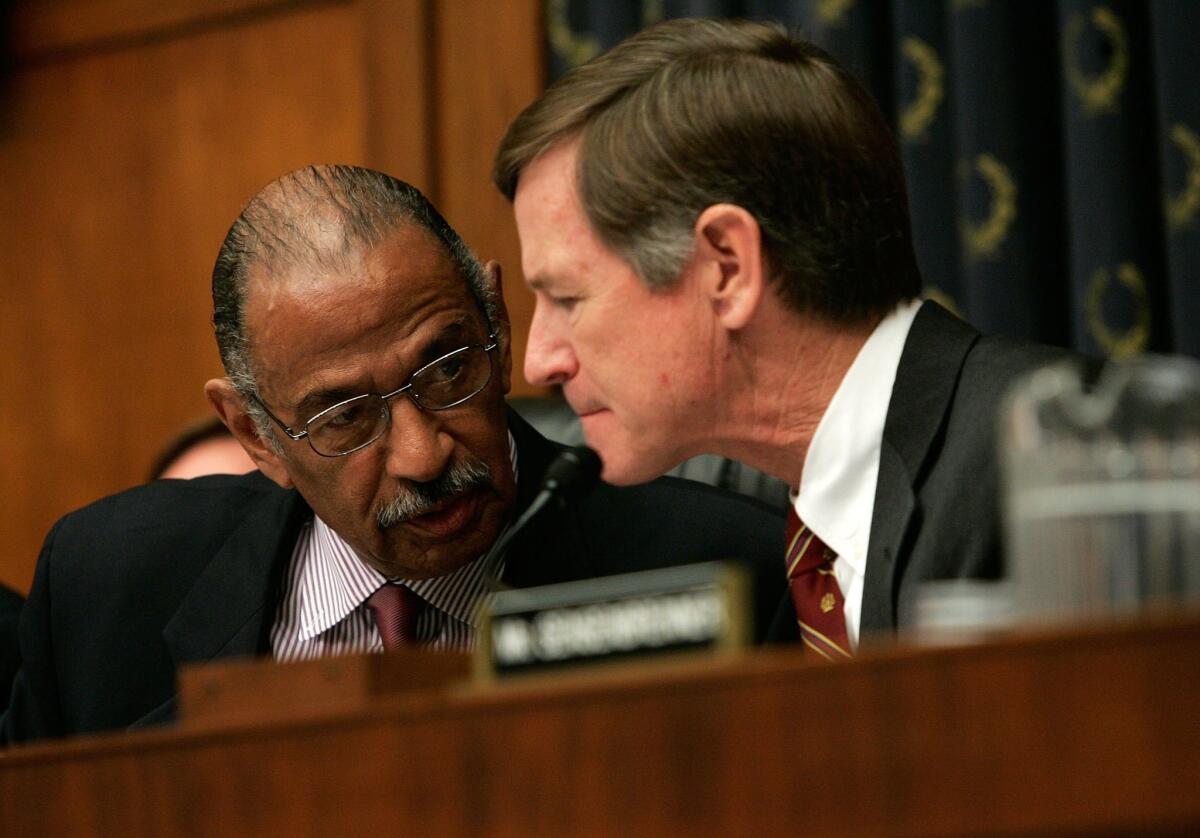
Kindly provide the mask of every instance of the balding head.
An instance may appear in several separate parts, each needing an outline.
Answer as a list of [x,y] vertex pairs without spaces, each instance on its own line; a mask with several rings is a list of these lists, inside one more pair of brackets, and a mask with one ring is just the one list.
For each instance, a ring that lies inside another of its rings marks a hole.
[[254,338],[245,326],[245,302],[251,274],[260,279],[296,274],[295,268],[305,268],[310,276],[338,273],[352,253],[376,246],[403,224],[413,224],[430,232],[444,247],[490,324],[496,322],[497,302],[484,276],[483,267],[458,235],[417,189],[391,176],[366,168],[338,165],[308,167],[291,172],[268,185],[250,200],[229,230],[219,252],[213,272],[214,326],[218,347],[227,376],[246,401],[246,408],[266,438],[270,422],[255,400],[257,384],[249,350]]
[[388,578],[420,579],[449,573],[486,552],[509,518],[516,494],[504,397],[510,385],[511,356],[498,267],[482,268],[453,231],[417,190],[379,172],[336,165],[299,170],[271,184],[249,202],[226,236],[213,275],[216,332],[228,378],[212,379],[204,388],[210,402],[266,479],[300,494],[314,514],[350,545],[357,557]]

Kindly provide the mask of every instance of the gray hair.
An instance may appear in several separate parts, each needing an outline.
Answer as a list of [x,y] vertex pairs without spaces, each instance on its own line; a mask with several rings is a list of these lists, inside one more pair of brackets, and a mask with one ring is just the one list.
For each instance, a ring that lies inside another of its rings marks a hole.
[[376,514],[378,526],[385,529],[404,523],[429,512],[441,501],[460,496],[477,489],[487,489],[493,486],[491,470],[484,461],[473,458],[453,461],[443,474],[429,482],[410,482],[399,487],[391,500],[381,506]]
[[[384,173],[353,165],[311,166],[291,172],[268,185],[248,202],[224,238],[212,273],[213,323],[219,353],[228,378],[242,397],[247,414],[252,418],[260,437],[278,453],[282,450],[273,432],[271,421],[259,402],[257,382],[250,358],[250,338],[245,329],[244,312],[248,278],[255,265],[273,269],[300,266],[329,269],[354,246],[374,247],[402,225],[410,222],[430,232],[440,241],[493,329],[497,321],[498,304],[481,262],[420,191],[414,187]],[[334,252],[316,237],[333,229],[341,234],[340,250]]]

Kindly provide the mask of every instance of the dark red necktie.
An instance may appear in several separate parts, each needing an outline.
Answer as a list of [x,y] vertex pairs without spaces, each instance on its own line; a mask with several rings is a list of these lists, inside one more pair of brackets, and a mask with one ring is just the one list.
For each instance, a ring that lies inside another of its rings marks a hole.
[[802,640],[806,646],[827,659],[848,658],[852,656],[843,613],[843,597],[832,567],[837,555],[802,523],[793,508],[789,510],[787,529],[787,574],[791,594],[797,615]]
[[400,648],[417,646],[416,622],[426,604],[419,596],[404,586],[386,583],[367,599],[367,606],[372,615],[386,651],[393,651]]

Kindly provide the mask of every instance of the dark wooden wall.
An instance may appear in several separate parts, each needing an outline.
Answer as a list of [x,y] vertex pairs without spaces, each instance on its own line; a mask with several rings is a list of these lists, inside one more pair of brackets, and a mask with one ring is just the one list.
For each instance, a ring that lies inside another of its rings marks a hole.
[[[277,175],[310,162],[355,162],[388,171],[424,189],[483,258],[498,258],[506,268],[506,297],[516,326],[515,358],[522,358],[531,302],[520,283],[518,247],[508,206],[489,184],[490,158],[507,122],[544,84],[540,5],[536,0],[349,0],[340,3],[273,0],[29,0],[18,4],[13,22],[16,65],[0,103],[0,460],[0,581],[27,590],[41,541],[54,520],[71,509],[142,481],[157,448],[182,424],[208,411],[201,385],[221,371],[210,329],[209,273],[220,241],[245,200]],[[531,392],[518,376],[516,391]]]

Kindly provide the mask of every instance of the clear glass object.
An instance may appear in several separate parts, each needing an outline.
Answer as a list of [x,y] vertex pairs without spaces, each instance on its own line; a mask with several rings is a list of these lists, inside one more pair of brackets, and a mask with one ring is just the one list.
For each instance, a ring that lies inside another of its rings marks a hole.
[[1094,388],[1086,389],[1081,367],[1067,364],[1043,368],[1022,379],[1010,393],[1001,420],[1001,461],[1004,466],[1007,564],[1017,613],[1023,619],[1085,619],[1132,613],[1151,607],[1200,600],[1200,364],[1187,359],[1149,356],[1128,362],[1108,364]]

